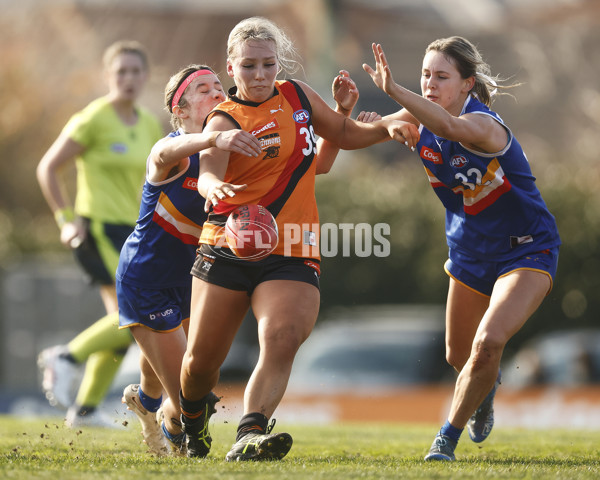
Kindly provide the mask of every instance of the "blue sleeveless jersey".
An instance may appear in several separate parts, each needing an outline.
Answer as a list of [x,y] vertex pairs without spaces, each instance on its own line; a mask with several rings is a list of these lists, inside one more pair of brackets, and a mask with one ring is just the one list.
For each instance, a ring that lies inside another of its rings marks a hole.
[[421,136],[417,146],[431,185],[446,209],[446,234],[448,246],[483,260],[496,261],[509,259],[560,245],[560,240],[555,220],[548,210],[535,184],[528,160],[520,145],[499,116],[474,97],[468,96],[461,114],[473,113],[491,116],[506,129],[509,139],[504,149],[498,153],[486,154],[468,149],[459,143],[450,141],[435,135],[421,124],[420,130]]
[[[146,179],[143,189],[139,218],[134,231],[128,238],[121,251],[119,264],[116,275],[120,281],[136,286],[147,288],[167,288],[185,286],[191,286],[190,270],[195,259],[196,251],[203,224],[208,216],[204,211],[204,199],[197,190],[197,182],[199,171],[199,155],[197,153],[189,157],[189,167],[176,176],[163,182],[151,183]],[[168,135],[174,137],[184,133],[179,130]]]

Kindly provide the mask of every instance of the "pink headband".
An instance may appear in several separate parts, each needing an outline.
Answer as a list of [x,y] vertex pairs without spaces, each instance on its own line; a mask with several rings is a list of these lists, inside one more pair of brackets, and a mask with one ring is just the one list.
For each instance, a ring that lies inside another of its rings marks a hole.
[[172,103],[172,108],[174,108],[179,102],[182,96],[186,89],[194,79],[201,75],[213,74],[215,73],[207,69],[202,69],[196,71],[192,73],[181,83],[176,92],[173,98]]

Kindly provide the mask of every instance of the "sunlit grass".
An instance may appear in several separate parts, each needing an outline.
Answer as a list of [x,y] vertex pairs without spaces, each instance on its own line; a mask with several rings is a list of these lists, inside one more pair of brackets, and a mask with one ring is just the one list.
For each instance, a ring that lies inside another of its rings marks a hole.
[[234,439],[234,425],[218,423],[212,426],[213,448],[207,460],[195,460],[184,458],[157,458],[147,454],[135,421],[124,431],[97,429],[69,430],[56,419],[19,421],[12,417],[0,417],[0,477],[14,479],[113,479],[139,479],[172,476],[178,479],[244,479],[248,478],[279,479],[438,478],[544,479],[549,478],[588,479],[600,477],[600,432],[596,431],[497,429],[485,443],[477,445],[464,436],[457,450],[457,461],[453,463],[425,463],[423,459],[438,426],[412,426],[368,424],[353,424],[318,426],[288,425],[286,429],[294,438],[294,448],[282,462],[226,464],[224,457]]

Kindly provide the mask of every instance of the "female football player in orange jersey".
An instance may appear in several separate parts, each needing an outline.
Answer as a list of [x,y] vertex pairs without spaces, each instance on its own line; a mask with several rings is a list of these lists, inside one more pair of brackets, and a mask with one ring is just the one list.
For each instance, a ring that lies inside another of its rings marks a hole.
[[[203,228],[200,251],[193,268],[192,300],[188,346],[182,365],[180,403],[189,456],[205,456],[210,450],[209,419],[214,410],[210,392],[218,382],[219,371],[246,311],[251,306],[257,319],[260,350],[259,359],[246,388],[244,399],[244,415],[239,423],[236,441],[226,457],[227,461],[277,459],[284,457],[292,446],[292,438],[288,433],[271,434],[269,420],[284,395],[296,352],[309,335],[316,321],[320,302],[319,222],[314,190],[316,167],[317,134],[330,142],[333,148],[359,149],[393,137],[413,148],[419,138],[415,125],[389,120],[359,123],[333,110],[304,82],[275,80],[281,69],[291,72],[294,65],[292,43],[278,27],[264,18],[254,17],[240,22],[229,34],[227,72],[237,85],[229,91],[229,99],[218,106],[208,117],[206,131],[242,129],[255,134],[261,143],[263,154],[254,160],[212,148],[202,152],[198,189],[205,198],[209,217]],[[236,258],[224,245],[223,224],[232,210],[242,204],[261,204],[272,213],[279,225],[279,244],[270,257],[254,262]]]
[[[205,118],[225,97],[220,81],[212,69],[203,65],[189,65],[172,76],[165,89],[166,109],[170,112],[173,131],[154,146],[148,158],[148,169],[137,226],[123,246],[116,275],[121,328],[129,328],[142,350],[140,383],[126,386],[122,401],[136,414],[142,425],[142,434],[150,452],[159,455],[179,455],[185,453],[185,435],[181,432],[179,399],[181,362],[186,348],[192,278],[189,272],[194,261],[200,232],[207,216],[204,210],[204,200],[196,191],[199,163],[199,151],[212,145],[225,150],[254,155],[261,153],[257,138],[242,130],[202,133]],[[332,86],[336,109],[346,115],[350,114],[358,98],[358,91],[347,71],[340,71]],[[327,173],[335,160],[339,149],[322,140],[318,148],[316,172]],[[368,123],[378,117],[373,112],[361,112],[357,118]],[[162,404],[163,391],[167,393],[168,399]]]

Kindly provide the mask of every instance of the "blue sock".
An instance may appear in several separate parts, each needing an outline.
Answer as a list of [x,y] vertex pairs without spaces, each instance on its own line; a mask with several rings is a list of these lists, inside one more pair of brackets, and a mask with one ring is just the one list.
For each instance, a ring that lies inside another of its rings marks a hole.
[[164,421],[163,421],[161,425],[162,432],[169,441],[177,445],[181,445],[185,437],[185,433],[183,432],[179,434],[171,434],[166,428]]
[[147,410],[154,413],[157,412],[161,405],[162,401],[162,395],[158,398],[153,398],[145,394],[142,390],[141,385],[138,390],[138,393],[142,406]]
[[448,437],[457,442],[458,442],[459,439],[463,431],[463,429],[459,429],[453,426],[448,422],[450,421],[446,421],[446,423],[441,427],[440,432],[440,433]]

